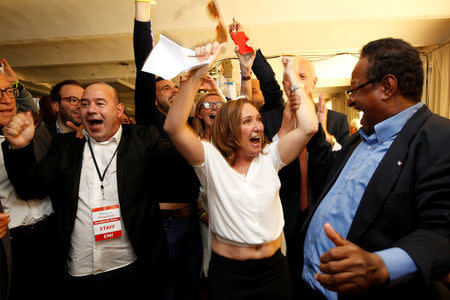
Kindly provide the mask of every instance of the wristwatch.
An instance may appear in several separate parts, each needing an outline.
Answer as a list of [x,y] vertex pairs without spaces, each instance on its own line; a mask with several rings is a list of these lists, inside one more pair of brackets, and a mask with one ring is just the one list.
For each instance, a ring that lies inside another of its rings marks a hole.
[[251,72],[249,76],[243,76],[241,73],[241,80],[248,81],[246,80],[251,80]]

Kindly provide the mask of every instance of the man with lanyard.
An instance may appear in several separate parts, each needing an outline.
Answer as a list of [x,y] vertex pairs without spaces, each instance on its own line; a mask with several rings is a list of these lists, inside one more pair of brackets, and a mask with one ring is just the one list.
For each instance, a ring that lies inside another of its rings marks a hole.
[[161,164],[172,155],[166,146],[166,141],[160,138],[157,129],[153,127],[120,125],[120,121],[124,108],[115,89],[105,83],[95,83],[88,86],[83,94],[80,106],[81,120],[85,128],[84,139],[77,139],[75,133],[55,136],[53,147],[45,158],[38,165],[33,157],[31,140],[35,131],[29,114],[17,114],[3,130],[8,142],[3,144],[5,163],[8,174],[19,195],[26,199],[34,195],[50,194],[57,219],[60,251],[66,262],[67,272],[66,279],[68,296],[74,299],[141,299],[154,295],[158,298],[158,277],[165,262],[166,248],[158,207],[154,194],[158,192],[158,175]]

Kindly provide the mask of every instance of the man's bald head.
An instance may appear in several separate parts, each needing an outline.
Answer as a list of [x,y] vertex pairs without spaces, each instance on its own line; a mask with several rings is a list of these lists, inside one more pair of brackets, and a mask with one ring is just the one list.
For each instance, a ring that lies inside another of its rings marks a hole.
[[118,93],[116,89],[109,84],[105,82],[94,82],[86,87],[86,89],[89,87],[97,85],[98,86],[102,86],[108,89],[112,94],[112,99],[114,102],[114,104],[119,104],[120,102],[119,94]]
[[313,64],[307,59],[303,57],[297,57],[299,58],[298,63],[298,68],[299,76],[301,80],[305,85],[305,88],[308,93],[312,94],[312,92],[315,87],[317,82],[317,78]]

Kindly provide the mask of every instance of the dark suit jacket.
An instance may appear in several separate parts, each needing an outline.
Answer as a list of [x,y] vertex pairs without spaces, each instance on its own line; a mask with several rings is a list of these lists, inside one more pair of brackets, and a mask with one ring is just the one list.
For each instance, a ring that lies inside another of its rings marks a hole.
[[[261,109],[262,120],[264,125],[264,133],[271,141],[275,134],[279,131],[282,122],[284,106],[283,92],[275,77],[275,75],[270,65],[260,50],[257,50],[252,69],[255,75],[260,82],[261,90],[265,99],[265,103]],[[284,231],[288,240],[294,235],[297,228],[297,216],[300,212],[300,177],[301,177],[298,158],[287,166],[280,170],[279,175],[281,183],[280,198],[282,203],[285,220],[285,226]],[[334,135],[341,145],[345,144],[349,137],[349,127],[347,115],[332,110],[328,110],[327,119],[327,128],[329,133]],[[317,199],[319,192],[323,189],[322,185],[315,186],[320,183],[314,180],[310,180],[309,196],[313,199]],[[294,254],[291,250],[290,257]]]
[[[327,110],[327,131],[334,136],[339,144],[343,147],[348,143],[350,139],[348,118],[345,114],[331,110]],[[309,174],[308,179],[309,187],[309,203],[311,207],[316,203],[320,196],[320,195],[326,184],[326,182],[317,177],[317,173],[313,169]],[[309,156],[309,165],[314,165],[311,161],[311,156]]]
[[[347,239],[368,251],[372,252],[393,247],[400,247],[408,253],[417,265],[419,271],[415,278],[403,284],[391,288],[377,287],[358,297],[362,299],[426,299],[426,287],[436,274],[446,274],[448,270],[442,262],[446,260],[450,252],[449,240],[450,232],[449,216],[450,212],[450,134],[450,120],[443,118],[431,113],[425,105],[416,112],[404,126],[378,166],[369,183],[358,207],[348,234]],[[331,146],[327,143],[321,126],[318,132],[307,145],[310,155],[311,169],[320,174],[319,178],[328,183],[323,192],[318,203],[309,216],[299,238],[301,251],[305,234],[314,211],[336,180],[351,154],[361,141],[359,133],[352,136],[348,144],[340,151],[331,153]],[[301,271],[302,261],[299,266]]]
[[[161,170],[159,175],[160,183],[160,190],[165,192],[159,195],[158,202],[187,203],[192,203],[195,208],[195,202],[198,196],[200,184],[192,166],[184,159],[171,142],[167,134],[163,128],[165,120],[165,115],[160,112],[155,106],[156,90],[155,75],[145,72],[141,70],[146,59],[153,47],[153,43],[151,33],[151,26],[150,22],[143,22],[135,21],[133,40],[136,68],[136,85],[134,98],[135,100],[135,117],[137,124],[152,124],[158,129],[161,136],[170,141],[168,147],[171,147],[172,159],[166,163],[166,167]],[[176,188],[173,187],[176,182]]]
[[[0,300],[4,300],[8,299],[10,285],[11,273],[11,256],[10,239],[8,229],[6,233],[1,239],[0,254]],[[3,208],[0,202],[0,213],[3,213]]]
[[252,66],[252,70],[259,81],[261,90],[264,97],[265,102],[260,111],[264,127],[264,134],[271,140],[278,131],[280,129],[283,115],[284,106],[283,93],[278,83],[275,78],[275,75],[270,65],[260,50],[257,50],[254,62]]
[[349,124],[347,115],[333,110],[327,110],[327,130],[330,134],[334,135],[339,144],[343,146],[347,143],[350,137],[349,130]]
[[[159,208],[157,200],[159,189],[158,174],[164,163],[171,158],[172,152],[167,147],[167,141],[159,137],[158,131],[154,126],[146,127],[134,125],[123,125],[123,131],[117,154],[117,179],[119,199],[123,221],[133,248],[137,256],[138,265],[145,268],[155,276],[164,262],[167,254],[166,249],[166,243],[159,214]],[[32,150],[32,145],[16,150],[9,149],[7,141],[2,144],[5,160],[5,164],[10,180],[19,196],[23,199],[27,199],[50,195],[57,221],[61,260],[65,262],[68,257],[72,233],[77,211],[78,195],[85,139],[76,138],[74,132],[55,136],[50,150],[43,160],[37,164]]]

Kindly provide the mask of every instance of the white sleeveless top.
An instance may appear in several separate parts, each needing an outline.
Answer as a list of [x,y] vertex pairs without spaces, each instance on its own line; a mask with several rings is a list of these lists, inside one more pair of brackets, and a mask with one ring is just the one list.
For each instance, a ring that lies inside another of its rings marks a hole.
[[283,212],[279,196],[280,182],[277,172],[286,165],[281,161],[276,143],[272,143],[264,148],[263,152],[253,159],[246,176],[241,175],[232,168],[217,149],[211,143],[202,141],[205,159],[204,163],[199,166],[194,166],[195,171],[208,197],[208,209],[210,229],[220,241],[241,246],[250,245],[261,245],[272,241],[278,238],[282,232],[284,225]]

